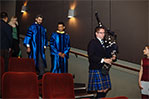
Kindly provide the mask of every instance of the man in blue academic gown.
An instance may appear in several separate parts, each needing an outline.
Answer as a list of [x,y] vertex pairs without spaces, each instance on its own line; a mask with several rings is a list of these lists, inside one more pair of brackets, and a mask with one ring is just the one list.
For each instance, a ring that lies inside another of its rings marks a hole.
[[33,58],[35,61],[36,68],[39,72],[39,80],[45,72],[45,70],[44,70],[46,66],[45,50],[48,44],[47,45],[46,29],[41,25],[43,20],[43,16],[41,15],[37,15],[35,19],[35,23],[32,24],[28,29],[26,36],[24,40],[24,44],[27,48],[27,52],[29,56],[29,58]]
[[65,26],[63,22],[59,22],[58,25],[58,30],[56,32],[52,33],[50,40],[50,45],[51,61],[51,66],[52,64],[51,71],[53,73],[68,73],[68,60],[69,56],[70,44],[70,38],[68,34],[66,33],[65,33],[64,29],[65,31]]

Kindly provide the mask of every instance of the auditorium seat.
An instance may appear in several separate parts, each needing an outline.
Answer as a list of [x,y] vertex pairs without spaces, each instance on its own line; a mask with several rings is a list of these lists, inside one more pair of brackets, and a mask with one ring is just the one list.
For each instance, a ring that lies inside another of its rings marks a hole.
[[4,61],[3,57],[0,57],[0,96],[1,97],[2,90],[1,92],[2,89],[1,88],[2,88],[1,83],[2,76],[4,72]]
[[12,57],[9,59],[8,70],[8,71],[17,72],[36,72],[35,65],[35,63],[33,59],[27,58],[20,58]]
[[38,79],[36,74],[32,72],[6,72],[3,74],[2,81],[2,98],[5,99],[39,99]]
[[55,98],[62,99],[75,99],[74,93],[74,89],[73,78],[71,74],[65,73],[58,74],[54,73],[46,73],[43,75],[42,84],[42,93],[43,99],[57,99]]
[[1,77],[4,72],[4,61],[3,57],[0,57],[0,72],[1,70],[0,75],[1,75]]
[[119,96],[117,97],[110,97],[100,98],[103,99],[128,99],[128,97],[124,96]]

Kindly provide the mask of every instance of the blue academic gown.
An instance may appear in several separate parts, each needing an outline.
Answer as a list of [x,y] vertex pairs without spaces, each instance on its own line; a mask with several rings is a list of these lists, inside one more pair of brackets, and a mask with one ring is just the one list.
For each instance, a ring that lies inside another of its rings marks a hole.
[[[70,38],[68,34],[66,33],[62,34],[55,32],[53,33],[52,34],[50,40],[50,45],[51,61],[51,66],[52,64],[51,72],[54,73],[67,73],[68,71],[68,60],[69,56],[70,44]],[[59,52],[65,53],[65,57],[63,58],[62,59],[59,55],[58,56]]]
[[26,47],[28,43],[29,44],[31,49],[31,52],[29,54],[29,58],[33,58],[35,61],[36,68],[38,68],[38,62],[39,56],[41,57],[44,63],[45,68],[47,66],[46,61],[45,53],[44,49],[45,48],[43,47],[48,45],[46,34],[46,30],[42,25],[34,23],[35,24],[33,24],[29,27],[26,35],[24,40],[24,44]]

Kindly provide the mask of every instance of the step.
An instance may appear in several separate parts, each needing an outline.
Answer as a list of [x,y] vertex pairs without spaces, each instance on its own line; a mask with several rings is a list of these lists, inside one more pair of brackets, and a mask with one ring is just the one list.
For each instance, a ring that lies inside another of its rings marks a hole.
[[79,98],[77,99],[82,98],[90,98],[95,97],[96,94],[94,93],[87,93],[87,89],[86,91],[87,88],[84,83],[74,83],[74,86],[75,98]]
[[74,88],[86,87],[85,86],[85,84],[83,83],[74,83]]
[[78,90],[74,90],[75,95],[83,94],[86,93],[86,89],[76,89]]
[[82,93],[75,95],[75,98],[92,98],[96,96],[96,94],[92,93],[93,94],[89,94],[86,92],[87,93]]
[[74,83],[74,89],[75,95],[82,93],[86,93],[86,89],[85,84],[81,83]]

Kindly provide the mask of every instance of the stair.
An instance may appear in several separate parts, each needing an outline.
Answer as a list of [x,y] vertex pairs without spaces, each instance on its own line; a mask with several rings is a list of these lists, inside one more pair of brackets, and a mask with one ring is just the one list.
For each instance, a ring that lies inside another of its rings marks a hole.
[[74,87],[75,97],[76,99],[83,98],[91,98],[95,97],[96,94],[94,93],[87,93],[87,88],[84,83],[74,83]]

